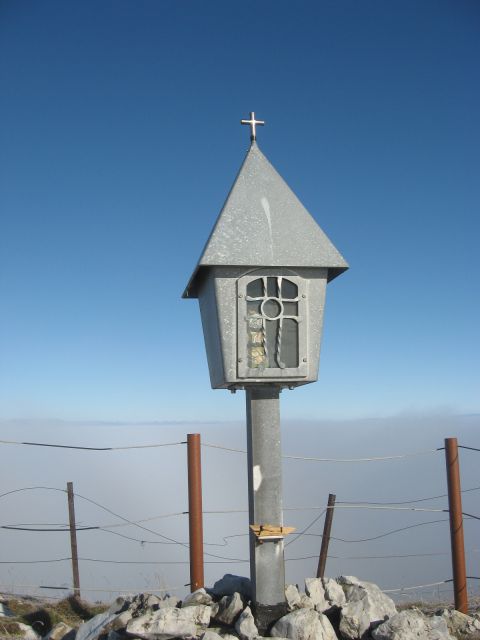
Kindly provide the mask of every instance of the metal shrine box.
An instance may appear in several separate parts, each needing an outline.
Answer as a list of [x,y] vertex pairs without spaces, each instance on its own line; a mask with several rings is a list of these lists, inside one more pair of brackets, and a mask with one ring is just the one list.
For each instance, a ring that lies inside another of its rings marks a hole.
[[195,270],[182,296],[199,300],[212,388],[240,388],[266,383],[291,387],[317,381],[326,284],[349,267],[344,259],[253,141]]

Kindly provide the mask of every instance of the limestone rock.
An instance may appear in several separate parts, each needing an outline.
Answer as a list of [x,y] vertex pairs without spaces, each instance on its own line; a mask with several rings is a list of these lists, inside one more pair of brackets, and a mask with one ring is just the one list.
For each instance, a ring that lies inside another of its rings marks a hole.
[[97,615],[80,625],[77,631],[76,640],[95,640],[102,634],[107,632],[106,628],[113,631],[113,627],[110,626],[118,616],[123,614],[108,613],[110,612],[108,611]]
[[314,606],[317,611],[322,612],[328,610],[331,606],[331,605],[326,598],[325,589],[321,578],[307,578],[305,581],[305,591],[312,601]]
[[208,606],[212,604],[213,600],[212,596],[208,594],[204,588],[201,588],[187,595],[183,600],[181,606],[184,607],[195,605],[206,605]]
[[344,605],[346,601],[343,589],[336,580],[329,578],[307,578],[305,581],[305,590],[312,603],[316,610],[323,613],[334,608],[338,608]]
[[20,630],[20,634],[23,639],[24,640],[39,640],[41,636],[35,632],[35,630],[30,626],[29,625],[18,622],[17,624]]
[[63,622],[60,622],[53,626],[49,633],[44,637],[44,640],[73,640],[76,634],[76,630],[71,627]]
[[299,608],[303,608],[314,609],[314,604],[312,600],[308,595],[304,594],[300,594],[300,601]]
[[214,631],[219,635],[221,636],[222,640],[239,640],[239,637],[234,628],[229,628],[227,629],[223,627],[219,627],[221,628],[212,628],[208,629]]
[[343,606],[346,602],[346,598],[342,587],[337,580],[330,578],[322,578],[322,582],[324,587],[325,593],[325,597],[332,607],[339,607]]
[[396,614],[396,608],[394,602],[380,590],[378,586],[372,583],[361,581],[352,576],[342,576],[337,579],[345,594],[346,602],[341,608],[339,629],[342,637],[348,640],[356,640],[365,636],[370,629]]
[[158,607],[159,609],[168,608],[173,608],[178,607],[181,603],[181,602],[179,598],[175,596],[165,595],[165,596],[161,598],[159,604],[158,602]]
[[337,637],[333,628],[327,617],[320,613],[311,609],[300,609],[290,613],[283,617],[274,624],[270,632],[270,636],[278,638],[287,638],[290,640],[336,640]]
[[240,593],[246,600],[250,600],[251,596],[251,583],[249,578],[237,576],[232,574],[225,574],[221,579],[216,582],[210,591],[214,597],[220,598],[226,595],[232,595],[236,592]]
[[14,617],[14,615],[7,605],[5,603],[1,602],[0,603],[0,617]]
[[222,640],[222,636],[218,633],[212,629],[207,629],[203,635],[201,636],[201,640]]
[[165,600],[155,595],[146,593],[140,593],[135,595],[129,600],[128,609],[131,613],[133,617],[138,617],[160,609],[164,601]]
[[194,605],[183,608],[162,608],[146,615],[131,619],[127,626],[126,630],[128,634],[147,640],[167,640],[173,638],[180,638],[184,639],[200,637],[206,629],[210,621],[211,612],[209,607],[205,605]]
[[468,640],[468,637],[475,633],[478,634],[480,630],[480,620],[476,617],[472,617],[455,610],[444,609],[436,613],[439,615],[445,620],[450,633],[452,635],[461,640]]
[[116,632],[125,629],[128,623],[132,617],[131,611],[127,610],[118,614],[109,622],[104,625],[102,633]]
[[238,592],[236,592],[230,596],[226,596],[222,597],[218,604],[218,609],[214,616],[215,620],[224,624],[227,625],[233,626],[239,616],[245,607],[241,596]]
[[108,612],[112,614],[116,614],[120,613],[124,611],[130,607],[132,602],[132,598],[125,596],[119,596],[113,601],[108,610]]
[[259,637],[259,633],[257,628],[255,624],[254,618],[248,605],[242,612],[238,618],[235,624],[235,629],[239,636],[241,640],[253,640]]
[[285,587],[285,595],[288,608],[291,612],[295,609],[300,608],[301,598],[297,585],[290,584]]
[[428,617],[419,610],[411,609],[413,610],[406,610],[396,614],[389,619],[378,626],[372,632],[373,640],[455,640],[449,633],[446,620],[439,616]]

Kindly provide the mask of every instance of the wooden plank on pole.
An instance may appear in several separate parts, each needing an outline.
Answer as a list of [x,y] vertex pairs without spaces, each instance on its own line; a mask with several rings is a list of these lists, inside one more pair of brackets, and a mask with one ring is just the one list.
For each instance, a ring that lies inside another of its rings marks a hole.
[[201,466],[201,447],[200,434],[187,434],[188,479],[189,507],[189,535],[190,567],[190,586],[191,593],[204,586],[204,561],[203,538],[203,520]]
[[322,578],[324,577],[331,531],[333,519],[334,507],[336,498],[336,494],[329,494],[324,524],[324,528],[317,572],[317,578]]
[[69,519],[70,531],[71,551],[72,569],[73,577],[74,595],[77,599],[81,597],[80,590],[80,584],[78,560],[78,553],[76,533],[76,524],[75,515],[74,498],[73,483],[68,481],[67,488]]
[[456,438],[445,438],[445,447],[448,493],[452,562],[455,608],[462,613],[468,614],[468,600],[465,557],[463,523],[462,505],[458,445]]

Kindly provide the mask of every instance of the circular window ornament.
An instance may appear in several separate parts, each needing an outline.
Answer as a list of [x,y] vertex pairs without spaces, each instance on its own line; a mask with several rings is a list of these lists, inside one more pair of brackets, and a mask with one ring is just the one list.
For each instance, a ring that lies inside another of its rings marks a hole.
[[270,320],[275,320],[281,317],[283,313],[283,304],[278,298],[270,297],[264,300],[261,304],[261,312],[264,317]]

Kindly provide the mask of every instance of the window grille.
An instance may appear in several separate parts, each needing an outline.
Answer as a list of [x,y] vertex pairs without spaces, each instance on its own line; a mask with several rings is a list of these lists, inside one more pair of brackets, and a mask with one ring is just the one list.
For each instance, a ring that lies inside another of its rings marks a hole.
[[305,353],[306,339],[304,333],[305,282],[302,278],[267,275],[260,277],[246,276],[238,280],[239,298],[239,375],[245,377],[281,377],[302,375],[306,360]]

